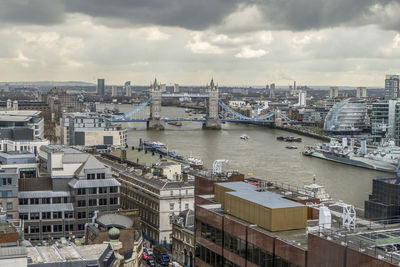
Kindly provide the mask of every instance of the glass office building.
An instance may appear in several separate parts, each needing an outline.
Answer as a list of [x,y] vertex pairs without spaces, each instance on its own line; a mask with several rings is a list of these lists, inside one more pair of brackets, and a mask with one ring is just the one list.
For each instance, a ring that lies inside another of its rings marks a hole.
[[337,134],[344,134],[351,133],[360,132],[364,131],[367,127],[367,108],[365,100],[355,98],[351,98],[342,101],[332,107],[325,119],[324,129],[327,131],[333,132]]

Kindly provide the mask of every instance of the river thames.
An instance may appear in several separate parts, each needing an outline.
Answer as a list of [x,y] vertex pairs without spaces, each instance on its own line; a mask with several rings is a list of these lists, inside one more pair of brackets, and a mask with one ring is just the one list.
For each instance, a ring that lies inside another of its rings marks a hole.
[[[201,130],[201,123],[189,122],[183,122],[183,126],[179,127],[166,124],[166,131],[147,131],[145,123],[122,123],[128,130],[128,146],[137,146],[140,139],[151,141],[159,141],[167,144],[170,151],[174,151],[184,156],[189,156],[191,152],[193,156],[202,159],[206,168],[211,169],[213,161],[217,159],[225,159],[230,161],[224,165],[224,169],[237,170],[245,174],[252,173],[254,177],[272,181],[288,183],[294,186],[302,187],[313,182],[313,176],[315,175],[317,183],[325,186],[326,190],[334,199],[353,204],[359,208],[364,208],[364,203],[372,189],[372,180],[377,176],[393,176],[388,174],[371,170],[354,167],[315,158],[302,156],[301,152],[305,146],[321,142],[320,140],[302,136],[303,143],[289,143],[278,141],[277,136],[297,135],[283,131],[259,126],[229,123],[223,124],[222,130]],[[176,118],[188,117],[184,109],[172,107],[162,107],[163,117]],[[131,105],[117,105],[121,112],[125,112],[131,109]],[[246,134],[250,137],[249,140],[241,140],[239,135]],[[285,149],[286,145],[296,145],[298,149]],[[102,110],[103,106],[99,105],[97,110]]]

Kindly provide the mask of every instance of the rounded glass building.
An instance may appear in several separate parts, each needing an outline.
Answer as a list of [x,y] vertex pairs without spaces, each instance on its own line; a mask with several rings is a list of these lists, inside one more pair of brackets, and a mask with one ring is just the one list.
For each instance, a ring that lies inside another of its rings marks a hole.
[[350,98],[342,101],[331,108],[327,115],[325,119],[324,130],[340,134],[341,133],[345,134],[348,133],[361,132],[367,128],[366,121],[367,123],[367,109],[365,101],[361,99],[354,98]]

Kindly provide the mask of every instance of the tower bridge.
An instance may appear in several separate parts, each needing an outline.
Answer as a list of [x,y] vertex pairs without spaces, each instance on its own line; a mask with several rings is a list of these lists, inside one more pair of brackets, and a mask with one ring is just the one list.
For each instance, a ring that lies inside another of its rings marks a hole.
[[[150,97],[130,111],[120,116],[116,116],[109,119],[110,121],[117,122],[147,122],[147,129],[164,129],[165,122],[182,121],[198,122],[202,124],[204,129],[221,129],[221,122],[238,122],[242,123],[263,124],[268,123],[279,124],[283,121],[290,121],[290,119],[279,112],[269,112],[263,115],[255,117],[248,117],[234,110],[224,103],[219,97],[219,89],[212,79],[210,83],[206,87],[205,93],[196,94],[180,93],[163,93],[160,84],[155,80],[150,89]],[[161,117],[161,102],[162,98],[204,98],[206,102],[206,114],[205,118],[165,118]],[[147,105],[150,105],[150,116],[145,118],[138,116],[140,113]]]

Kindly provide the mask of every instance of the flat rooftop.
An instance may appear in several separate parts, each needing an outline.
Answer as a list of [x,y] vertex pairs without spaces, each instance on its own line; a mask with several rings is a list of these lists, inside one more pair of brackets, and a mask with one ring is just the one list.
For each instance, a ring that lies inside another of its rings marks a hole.
[[31,110],[11,110],[7,111],[0,111],[0,116],[6,115],[9,116],[28,116],[32,117],[33,116],[37,116],[41,114],[41,111]]
[[22,116],[16,115],[13,116],[9,115],[4,115],[0,114],[0,121],[11,121],[16,122],[14,121],[22,122],[26,122],[30,120],[32,118],[29,116],[24,116],[20,115]]
[[243,182],[228,182],[224,183],[218,183],[218,185],[235,191],[226,193],[252,202],[268,208],[274,209],[296,207],[303,207],[304,205],[297,202],[285,199],[283,195],[268,191],[264,190],[262,191],[257,187],[253,185]]
[[27,250],[27,256],[32,260],[31,264],[35,264],[46,263],[48,264],[55,263],[79,261],[88,260],[95,260],[99,259],[102,254],[108,249],[109,244],[97,244],[81,246],[76,246],[70,243],[69,244],[63,245],[44,246],[30,247],[26,248]]
[[25,151],[11,151],[7,152],[0,152],[0,157],[5,158],[35,158],[35,155],[32,153]]

